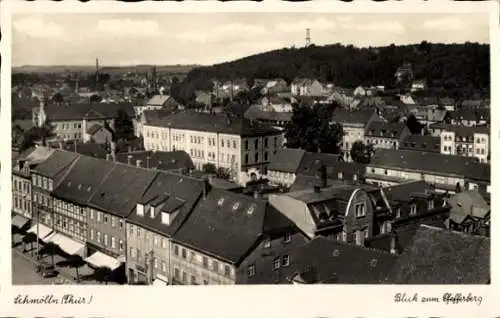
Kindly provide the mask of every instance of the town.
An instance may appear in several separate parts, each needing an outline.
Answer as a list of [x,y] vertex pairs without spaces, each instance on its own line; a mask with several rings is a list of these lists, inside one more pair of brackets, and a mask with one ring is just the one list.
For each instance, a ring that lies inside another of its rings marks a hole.
[[[235,73],[225,76],[210,76],[217,71],[195,66],[169,72],[156,65],[121,70],[104,67],[97,58],[94,70],[35,73],[13,69],[12,100],[12,246],[14,284],[114,284],[143,285],[292,284],[490,284],[490,111],[489,86],[483,91],[469,87],[470,95],[458,97],[449,91],[466,91],[457,82],[439,90],[414,61],[397,64],[389,73],[393,83],[377,82],[346,86],[327,81],[328,76],[250,77]],[[424,42],[414,46],[421,50],[434,50],[434,44]],[[306,48],[296,50],[313,50],[308,29]],[[453,50],[455,44],[439,50]]]

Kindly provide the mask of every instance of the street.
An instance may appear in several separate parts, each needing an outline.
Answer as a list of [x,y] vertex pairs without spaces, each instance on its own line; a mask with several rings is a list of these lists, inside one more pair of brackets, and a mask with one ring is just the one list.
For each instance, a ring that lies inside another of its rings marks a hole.
[[37,285],[52,284],[59,278],[44,278],[39,275],[35,272],[35,265],[21,256],[16,252],[12,251],[12,285]]

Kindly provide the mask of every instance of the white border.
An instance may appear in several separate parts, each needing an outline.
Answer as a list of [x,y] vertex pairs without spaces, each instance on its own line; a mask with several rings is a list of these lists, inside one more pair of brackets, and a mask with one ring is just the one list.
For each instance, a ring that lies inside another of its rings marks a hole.
[[[325,316],[334,317],[436,317],[440,316],[457,317],[489,317],[500,316],[500,306],[496,299],[500,273],[497,244],[492,243],[491,286],[398,286],[394,285],[358,286],[341,285],[321,286],[220,286],[198,287],[172,287],[162,288],[146,286],[123,287],[117,286],[64,286],[35,286],[25,287],[11,286],[10,221],[11,189],[10,181],[11,169],[11,156],[9,148],[11,141],[10,77],[11,73],[10,64],[11,31],[10,16],[12,12],[34,13],[75,12],[81,13],[162,12],[293,12],[380,13],[415,12],[451,13],[490,12],[491,77],[492,105],[500,101],[499,82],[499,15],[497,2],[453,2],[435,1],[412,3],[402,1],[378,3],[365,1],[350,3],[320,0],[302,3],[271,1],[259,3],[237,1],[224,3],[207,1],[175,2],[153,2],[131,3],[100,1],[85,3],[65,1],[61,3],[40,1],[32,2],[12,2],[7,0],[0,3],[2,39],[0,45],[2,57],[1,80],[1,125],[3,152],[1,158],[1,188],[0,241],[2,254],[0,258],[0,315],[45,316],[71,316],[86,317],[93,316],[148,317],[228,317],[235,318],[278,317],[297,318]],[[483,297],[483,305],[469,304],[452,305],[412,304],[394,304],[392,299],[395,292],[417,293],[429,296],[439,296],[445,292],[466,294],[470,292]],[[50,293],[58,295],[69,293],[86,297],[93,295],[93,305],[59,305],[13,306],[13,296],[27,292],[32,296]],[[497,119],[499,110],[492,106],[492,158],[497,159],[499,149]],[[492,211],[496,210],[497,204],[495,196],[497,185],[492,177]],[[492,232],[492,241],[496,242],[498,235],[494,225]],[[496,164],[492,165],[492,176],[496,175]]]

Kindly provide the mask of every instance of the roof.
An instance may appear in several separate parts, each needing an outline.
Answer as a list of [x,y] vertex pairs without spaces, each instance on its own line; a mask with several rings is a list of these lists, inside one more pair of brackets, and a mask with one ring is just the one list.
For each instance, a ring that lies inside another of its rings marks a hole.
[[424,181],[412,181],[388,187],[384,187],[382,191],[386,194],[387,200],[395,202],[409,202],[413,197],[418,196],[426,196],[430,195],[435,194],[435,187],[429,184]]
[[87,134],[92,135],[93,135],[97,132],[102,128],[103,128],[103,126],[98,124],[96,124],[92,125],[89,129],[88,127]]
[[331,283],[338,284],[372,284],[381,283],[395,264],[397,257],[388,253],[359,246],[328,240],[322,237],[317,237],[299,249],[292,257],[297,258],[294,265],[296,269],[296,278],[307,284]]
[[184,151],[172,151],[168,152],[160,151],[137,151],[139,152],[122,153],[116,154],[116,161],[127,164],[130,156],[132,161],[131,164],[135,166],[138,160],[142,160],[143,167],[153,169],[164,170],[162,171],[172,170],[187,169],[189,170],[194,169],[194,165],[189,154]]
[[174,240],[222,260],[235,264],[239,264],[261,236],[263,232],[263,226],[267,205],[265,201],[248,196],[218,189],[212,189],[206,198],[200,201],[183,225],[174,236]]
[[[438,175],[449,175],[465,177],[474,176],[483,179],[487,177],[489,181],[489,172],[487,176],[487,171],[483,164],[478,163],[476,158],[459,156],[446,155],[438,153],[424,152],[408,150],[382,149],[377,149],[368,167],[380,167],[421,172],[432,172]],[[484,167],[482,173],[478,176],[477,171],[478,167]]]
[[227,108],[231,113],[242,117],[245,116],[246,113],[248,109],[252,107],[252,106],[248,104],[244,104],[232,103],[228,105]]
[[[291,192],[294,192],[309,189],[313,189],[318,183],[318,178],[315,176],[306,175],[298,174],[295,179],[290,189]],[[345,185],[346,183],[345,181],[341,181],[333,179],[327,179],[327,186],[329,187],[334,186]]]
[[293,112],[278,112],[274,110],[267,111],[262,109],[257,105],[252,105],[246,110],[244,114],[245,118],[252,120],[273,121],[288,122],[292,121]]
[[[351,162],[346,162],[340,161],[327,167],[327,174],[330,178],[335,179],[340,179],[338,174],[341,174],[342,180],[358,181],[364,177],[366,173],[366,164]],[[356,176],[356,180],[354,180],[354,176]]]
[[370,120],[374,114],[374,110],[370,109],[352,110],[348,110],[343,108],[338,107],[334,111],[332,118],[332,120],[339,123],[354,124],[361,124],[366,125]]
[[365,133],[368,137],[369,136],[400,139],[404,131],[409,131],[405,123],[392,123],[376,121],[372,121],[374,122],[369,123]]
[[454,132],[457,136],[464,137],[473,137],[474,134],[487,134],[491,133],[489,127],[483,126],[475,126],[471,127],[460,125],[455,125],[443,123],[437,123],[429,126],[432,129],[440,129],[445,131]]
[[485,284],[490,282],[490,239],[486,237],[469,235],[464,233],[453,232],[424,225],[421,225],[404,251],[399,257],[392,271],[388,276],[387,282],[398,284]]
[[33,125],[33,121],[31,120],[14,120],[12,123],[12,127],[17,126],[18,126],[22,129],[21,130],[25,132],[29,130],[34,127]]
[[16,160],[22,160],[26,161],[29,165],[33,165],[38,164],[44,161],[52,155],[54,151],[54,149],[49,148],[41,146],[37,146],[39,147],[33,147],[29,148],[21,153],[16,157]]
[[482,106],[483,105],[483,101],[481,100],[464,100],[461,105],[463,109],[464,108],[477,108]]
[[79,155],[75,153],[62,150],[55,150],[47,159],[40,163],[37,167],[33,169],[35,173],[51,178],[55,178],[60,175],[63,171],[71,165],[71,164]]
[[128,218],[128,221],[135,224],[155,231],[169,236],[173,235],[183,223],[194,207],[201,196],[205,185],[203,180],[172,173],[162,173],[157,174],[153,181],[138,201],[138,202],[147,204],[155,200],[163,201],[161,211],[171,212],[179,207],[179,213],[175,216],[170,224],[164,224],[161,220],[161,213],[157,213],[153,219],[146,210],[144,216],[140,216],[133,212]]
[[61,181],[61,182],[53,192],[53,195],[58,198],[81,205],[86,205],[88,201],[98,188],[102,181],[112,169],[115,163],[99,159],[84,156],[80,156],[72,165],[68,172]]
[[170,97],[169,95],[156,95],[147,101],[147,105],[162,106],[165,104]]
[[115,164],[113,168],[109,173],[101,184],[99,188],[92,196],[89,201],[88,205],[93,208],[123,217],[127,217],[133,209],[153,180],[156,176],[157,172],[152,171],[122,164]]
[[146,123],[168,117],[168,116],[172,115],[172,111],[167,109],[158,109],[154,110],[143,110],[142,115]]
[[301,149],[284,148],[278,150],[276,154],[273,156],[268,168],[269,171],[278,171],[292,173],[296,174],[298,170],[303,157],[304,157],[305,151]]
[[134,115],[133,105],[128,103],[81,103],[63,104],[49,103],[44,106],[45,111],[48,121],[82,120],[86,117],[89,119],[108,119],[116,117],[118,109],[122,109],[130,116]]
[[420,135],[409,135],[403,139],[400,145],[400,149],[408,150],[423,151],[431,152],[440,153],[440,147],[441,141],[440,137],[437,137],[428,135],[424,136]]
[[336,185],[329,187],[323,188],[318,192],[311,188],[290,192],[284,193],[283,195],[293,198],[306,204],[322,203],[323,202],[339,200],[344,201],[348,201],[354,191],[357,190],[357,187],[350,185],[346,185]]
[[201,112],[191,111],[187,111],[181,112],[159,120],[152,120],[149,124],[154,126],[165,127],[180,129],[186,129],[198,131],[202,131],[232,134],[243,136],[254,136],[274,134],[280,134],[280,131],[267,125],[256,123],[244,118],[233,118],[225,114],[210,114]]
[[477,119],[476,113],[466,109],[462,109],[458,110],[450,112],[450,116],[452,119],[463,120],[476,121]]
[[297,173],[307,175],[311,175],[311,174],[315,175],[321,167],[322,164],[327,167],[331,167],[336,165],[343,159],[342,156],[334,154],[323,153],[305,152],[298,168]]
[[465,191],[456,194],[449,198],[447,202],[451,206],[450,215],[451,220],[459,224],[468,216],[471,216],[479,218],[485,218],[490,212],[490,207],[483,197],[479,192],[475,191]]

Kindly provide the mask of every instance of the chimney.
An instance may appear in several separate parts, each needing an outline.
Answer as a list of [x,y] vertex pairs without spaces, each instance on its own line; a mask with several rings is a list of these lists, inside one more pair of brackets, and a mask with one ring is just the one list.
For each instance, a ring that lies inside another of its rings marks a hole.
[[262,199],[263,197],[263,195],[262,190],[258,189],[256,189],[253,193],[254,198],[257,199]]
[[106,161],[110,161],[111,159],[111,154],[107,153],[106,156]]
[[142,160],[136,160],[136,166],[138,167],[142,167]]
[[396,231],[392,231],[394,232],[391,232],[390,250],[390,253],[393,254],[397,254],[398,252],[398,235]]
[[132,159],[133,159],[132,155],[128,155],[127,159],[127,163],[128,165],[132,165]]

